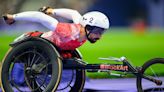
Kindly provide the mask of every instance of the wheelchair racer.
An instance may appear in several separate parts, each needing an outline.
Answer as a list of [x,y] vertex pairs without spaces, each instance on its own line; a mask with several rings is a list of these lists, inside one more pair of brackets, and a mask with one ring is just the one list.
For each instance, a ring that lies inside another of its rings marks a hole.
[[[78,11],[70,9],[63,8],[59,9],[55,9],[48,7],[43,7],[38,10],[40,11],[28,11],[15,14],[7,14],[3,16],[4,19],[7,24],[12,24],[17,21],[28,21],[40,23],[52,31],[46,32],[45,32],[40,36],[47,39],[54,43],[56,46],[63,50],[73,50],[79,47],[87,41],[85,40],[87,40],[92,43],[94,43],[101,38],[102,34],[109,28],[109,21],[106,15],[100,12],[96,11],[92,11],[87,13],[82,16],[81,15]],[[53,17],[55,16],[60,16],[69,20],[71,20],[74,22],[72,23],[62,23]]]

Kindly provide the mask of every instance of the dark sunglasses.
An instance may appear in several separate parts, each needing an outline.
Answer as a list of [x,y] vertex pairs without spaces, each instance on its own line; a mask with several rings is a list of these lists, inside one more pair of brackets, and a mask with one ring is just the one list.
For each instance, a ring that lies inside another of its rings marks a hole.
[[86,28],[90,33],[98,34],[102,35],[105,31],[105,29],[103,28],[98,27],[94,26],[91,26],[87,25]]

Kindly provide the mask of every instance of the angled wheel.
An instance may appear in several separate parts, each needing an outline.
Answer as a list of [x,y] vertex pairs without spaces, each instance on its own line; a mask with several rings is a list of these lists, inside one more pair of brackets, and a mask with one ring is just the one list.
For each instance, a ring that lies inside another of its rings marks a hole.
[[[81,69],[64,69],[64,68],[63,66],[62,77],[61,75],[61,80],[57,89],[56,92],[82,92],[82,91],[84,87],[86,75],[85,77],[85,70]],[[69,52],[71,53],[74,59],[74,57],[82,59],[81,55],[80,57],[80,52],[77,51],[79,50],[77,50]],[[63,65],[64,67],[64,62]],[[75,60],[74,62],[76,62]]]
[[85,80],[85,70],[73,70],[75,69],[71,70],[63,69],[62,74],[61,80],[59,85],[56,91],[57,92],[82,92],[84,86]]
[[[47,42],[39,41],[26,41],[10,49],[3,61],[2,71],[1,76],[3,90],[6,92],[24,92],[22,91],[30,92],[28,91],[37,92],[51,92],[56,90],[60,81],[62,69],[62,63],[60,59],[59,60],[59,55],[55,48],[49,44],[45,43]],[[19,66],[20,71],[24,72],[22,74],[23,77],[21,82],[18,82],[16,76],[13,74],[12,74],[16,66],[17,67]]]

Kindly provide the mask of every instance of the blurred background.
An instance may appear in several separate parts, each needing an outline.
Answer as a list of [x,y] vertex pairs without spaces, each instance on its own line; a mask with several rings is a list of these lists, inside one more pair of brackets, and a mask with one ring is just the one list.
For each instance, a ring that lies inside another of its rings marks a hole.
[[[140,66],[146,61],[152,58],[159,57],[164,57],[164,4],[164,0],[0,0],[0,14],[1,16],[6,13],[19,13],[19,12],[35,10],[36,11],[41,7],[45,6],[49,6],[55,8],[69,8],[77,10],[82,14],[84,14],[89,11],[96,10],[105,13],[108,17],[110,21],[110,27],[108,32],[103,36],[102,40],[92,45],[88,43],[79,48],[83,56],[84,60],[90,63],[101,63],[103,62],[97,59],[99,57],[105,57],[114,56],[118,57],[125,56],[135,65]],[[8,44],[13,41],[12,40],[25,31],[41,30],[48,31],[41,25],[36,24],[28,26],[29,23],[26,23],[26,26],[20,26],[23,24],[6,25],[1,18],[0,27],[0,62],[9,48]],[[64,19],[59,18],[57,18],[62,21]],[[96,77],[98,76],[94,76],[90,75],[88,76]],[[96,52],[97,54],[92,55]]]
[[83,14],[87,12],[87,11],[96,10],[103,12],[108,15],[108,16],[110,19],[111,26],[129,26],[136,25],[136,23],[138,23],[143,26],[145,25],[151,27],[164,27],[164,1],[162,0],[118,0],[68,0],[34,0],[0,0],[0,15],[7,13],[16,13],[24,11],[34,10],[38,10],[40,7],[45,6],[50,6],[54,8],[70,8],[78,10],[81,14]]

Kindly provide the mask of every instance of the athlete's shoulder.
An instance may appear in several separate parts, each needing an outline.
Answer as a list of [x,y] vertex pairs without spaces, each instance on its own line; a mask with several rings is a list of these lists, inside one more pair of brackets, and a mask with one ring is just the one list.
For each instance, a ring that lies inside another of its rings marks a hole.
[[57,27],[55,31],[55,33],[59,35],[60,36],[65,37],[70,36],[72,32],[71,27],[72,24],[70,23],[58,23]]

